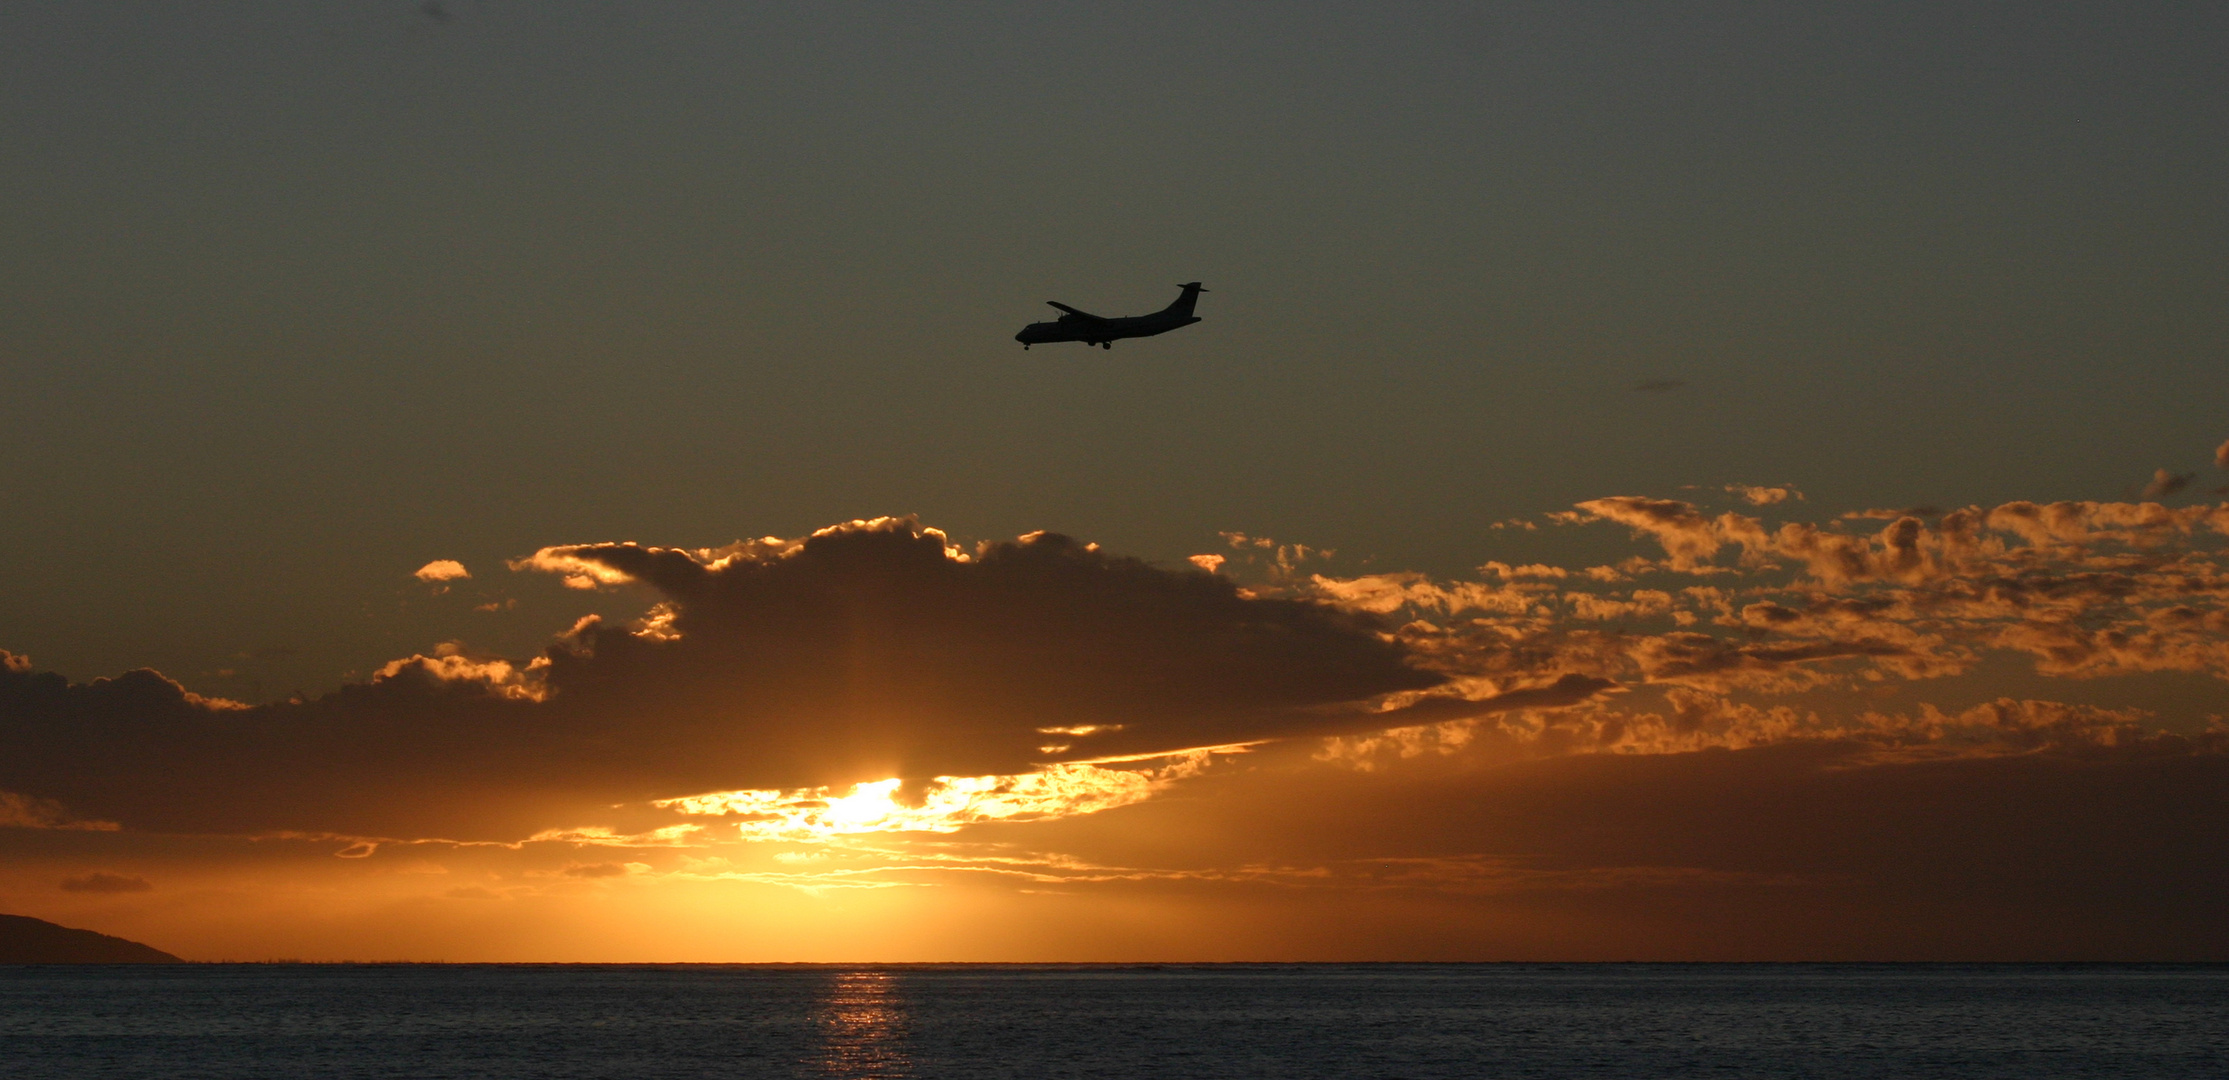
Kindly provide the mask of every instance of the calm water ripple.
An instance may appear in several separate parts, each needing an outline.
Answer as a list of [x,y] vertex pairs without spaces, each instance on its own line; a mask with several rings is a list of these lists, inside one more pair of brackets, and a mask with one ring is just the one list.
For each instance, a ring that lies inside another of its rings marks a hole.
[[191,965],[175,967],[0,967],[0,1074],[14,1080],[70,1077],[270,1078],[580,1078],[1552,1077],[2229,1077],[2229,965],[1229,965],[1149,967],[985,966],[920,967]]

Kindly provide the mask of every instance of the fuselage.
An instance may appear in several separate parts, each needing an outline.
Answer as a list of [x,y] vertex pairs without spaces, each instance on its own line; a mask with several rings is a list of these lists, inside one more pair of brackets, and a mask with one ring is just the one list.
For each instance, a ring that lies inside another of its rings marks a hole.
[[1089,344],[1102,344],[1114,340],[1158,335],[1202,320],[1198,316],[1166,317],[1160,313],[1149,315],[1106,319],[1098,322],[1088,322],[1072,316],[1065,316],[1058,320],[1028,324],[1015,338],[1025,344],[1068,342],[1083,342]]

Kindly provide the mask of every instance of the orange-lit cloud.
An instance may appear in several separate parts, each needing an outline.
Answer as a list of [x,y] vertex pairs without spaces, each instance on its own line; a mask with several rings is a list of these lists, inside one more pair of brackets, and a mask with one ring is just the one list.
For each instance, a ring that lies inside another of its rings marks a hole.
[[1180,779],[1197,774],[1218,753],[1237,752],[1237,747],[1185,751],[1158,767],[1119,769],[1066,761],[1014,776],[933,777],[908,796],[902,777],[859,783],[840,796],[826,787],[791,791],[771,790],[726,791],[654,801],[655,806],[691,816],[713,817],[732,822],[743,840],[820,840],[865,833],[948,833],[986,822],[1030,822],[1095,813],[1143,801]]
[[155,887],[143,877],[119,875],[102,872],[94,872],[86,875],[66,878],[60,883],[60,888],[66,892],[102,894],[117,894],[149,892]]
[[55,800],[0,790],[0,828],[114,831],[121,827],[115,822],[88,820],[77,817],[67,808]]
[[2195,478],[2195,473],[2172,473],[2165,468],[2156,469],[2153,477],[2142,490],[2142,498],[2157,498],[2176,493],[2188,486]]
[[[34,835],[86,852],[85,863],[38,864],[38,895],[120,904],[138,893],[55,888],[59,880],[163,880],[165,904],[193,894],[174,867],[121,860],[105,842],[166,832],[305,854],[410,902],[474,909],[525,903],[647,903],[667,889],[738,889],[758,898],[1117,895],[1169,906],[1251,895],[1249,915],[1187,941],[1229,941],[1293,913],[1414,910],[1418,935],[1438,919],[1506,956],[1528,947],[1491,927],[1526,925],[1575,954],[1689,955],[1635,935],[1661,904],[1693,904],[1721,941],[1821,943],[1819,924],[1778,913],[1833,911],[1876,943],[1915,939],[1835,897],[1917,906],[1970,924],[2029,889],[2055,890],[2087,926],[2153,918],[2160,931],[2083,941],[2210,941],[2193,921],[2229,883],[2188,869],[2220,847],[2178,821],[2229,809],[2229,726],[2217,687],[2229,677],[2229,507],[2071,501],[1784,520],[1631,496],[1588,500],[1556,521],[1630,528],[1645,547],[1611,566],[1488,560],[1473,575],[1343,574],[1324,550],[1233,533],[1225,556],[1157,568],[1048,533],[970,548],[908,521],[876,520],[704,550],[599,543],[545,548],[515,566],[593,589],[645,589],[653,604],[631,623],[585,618],[535,658],[496,657],[449,641],[324,698],[253,707],[195,695],[149,670],[78,686],[0,653],[0,841]],[[1899,849],[1912,799],[1934,807],[1975,850]],[[2085,823],[2036,817],[2059,804],[2084,804],[2120,829],[2160,820],[2144,859]],[[1597,920],[1585,946],[1525,913],[1544,903]],[[2005,938],[2035,944],[2068,927],[2070,915]],[[2079,883],[2092,879],[2174,898],[2148,901]]]
[[1727,485],[1725,490],[1742,498],[1752,506],[1765,506],[1781,503],[1793,498],[1797,500],[1805,499],[1802,492],[1791,485],[1773,486],[1741,485]]

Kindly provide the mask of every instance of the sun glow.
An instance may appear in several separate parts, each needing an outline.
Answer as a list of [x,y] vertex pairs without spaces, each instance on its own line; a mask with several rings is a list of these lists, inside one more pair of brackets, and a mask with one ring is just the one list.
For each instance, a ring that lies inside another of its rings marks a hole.
[[1059,763],[1025,774],[933,778],[920,788],[917,799],[907,800],[904,780],[893,778],[855,784],[842,796],[828,788],[724,791],[657,801],[652,805],[686,815],[734,818],[742,839],[753,841],[813,841],[854,834],[912,832],[951,833],[970,825],[999,821],[1038,821],[1094,813],[1144,801],[1176,781],[1199,773],[1218,754],[1237,752],[1237,747],[1216,747],[1169,755],[1167,765],[1143,769],[1112,769],[1086,763]]

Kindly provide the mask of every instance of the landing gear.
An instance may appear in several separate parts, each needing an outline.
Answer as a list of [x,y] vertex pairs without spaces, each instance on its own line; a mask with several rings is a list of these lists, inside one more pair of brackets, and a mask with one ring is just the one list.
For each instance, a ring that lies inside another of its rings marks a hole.
[[1111,351],[1111,342],[1101,342],[1100,344],[1103,349]]

